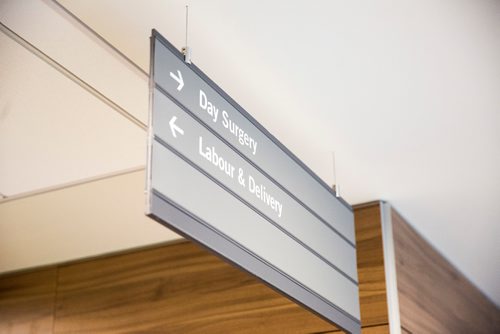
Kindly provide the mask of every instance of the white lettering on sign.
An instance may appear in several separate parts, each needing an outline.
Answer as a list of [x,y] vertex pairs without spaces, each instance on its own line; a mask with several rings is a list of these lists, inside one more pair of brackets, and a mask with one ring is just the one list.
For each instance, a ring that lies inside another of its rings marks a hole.
[[[243,167],[238,168],[238,180],[239,185],[247,189],[252,194],[274,211],[279,218],[281,218],[283,210],[283,204],[268,192],[265,185],[257,183],[254,177],[249,174],[245,179]],[[204,158],[230,178],[234,180],[236,167],[215,150],[217,149],[213,146],[208,146],[203,144],[203,137],[199,135],[198,146],[198,153]]]
[[219,111],[219,109],[214,106],[210,101],[208,101],[206,94],[201,90],[200,89],[199,101],[200,107],[204,110],[206,110],[208,114],[212,117],[213,122],[216,123]]
[[226,111],[222,111],[222,125],[238,138],[239,145],[248,146],[252,150],[252,154],[255,155],[257,150],[257,142],[252,138],[242,129],[234,122],[230,119],[228,114]]
[[283,206],[280,202],[276,200],[273,196],[266,192],[266,187],[261,184],[257,184],[252,176],[248,174],[248,190],[252,193],[279,215],[277,216],[281,218]]
[[[243,146],[248,147],[251,151],[254,156],[257,151],[258,144],[256,140],[251,137],[245,130],[238,126],[234,121],[230,119],[229,113],[224,110],[221,112],[222,116],[222,124],[224,128],[225,128],[238,139],[238,143]],[[211,116],[213,122],[216,123],[220,112],[218,107],[217,107],[211,102],[209,100],[205,92],[200,89],[199,94],[199,104],[200,108],[207,112],[208,115]]]
[[234,172],[235,168],[226,160],[221,156],[217,154],[214,147],[203,147],[203,139],[200,135],[199,140],[199,154],[205,158],[206,160],[211,161],[213,165],[217,167],[227,175],[233,178],[234,176]]

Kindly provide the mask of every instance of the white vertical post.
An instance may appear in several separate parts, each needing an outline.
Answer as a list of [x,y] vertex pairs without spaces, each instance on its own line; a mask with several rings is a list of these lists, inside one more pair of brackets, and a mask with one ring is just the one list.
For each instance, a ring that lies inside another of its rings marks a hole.
[[386,202],[381,202],[380,206],[381,208],[381,225],[383,244],[384,269],[385,275],[388,311],[389,328],[391,334],[401,334],[401,329],[398,294],[397,283],[396,266],[394,244],[391,211],[392,210],[390,204]]

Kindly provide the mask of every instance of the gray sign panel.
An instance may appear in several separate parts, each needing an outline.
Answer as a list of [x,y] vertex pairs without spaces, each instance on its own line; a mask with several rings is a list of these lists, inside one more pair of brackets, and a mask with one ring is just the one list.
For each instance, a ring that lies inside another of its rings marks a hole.
[[152,40],[150,138],[148,174],[148,214],[162,223],[210,248],[235,264],[250,272],[349,332],[358,333],[360,326],[353,214],[349,206],[336,197],[327,186],[195,66],[184,62],[180,53],[154,30]]

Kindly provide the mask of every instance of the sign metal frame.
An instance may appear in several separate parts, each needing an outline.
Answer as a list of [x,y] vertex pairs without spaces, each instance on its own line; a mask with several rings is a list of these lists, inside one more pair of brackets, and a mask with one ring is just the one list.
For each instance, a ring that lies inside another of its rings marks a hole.
[[[146,214],[150,217],[187,238],[195,241],[214,253],[222,257],[234,265],[257,277],[266,284],[346,331],[350,333],[360,333],[360,320],[345,311],[330,300],[326,299],[268,261],[237,242],[196,215],[187,208],[180,205],[152,187],[153,146],[155,141],[159,141],[175,155],[216,183],[217,181],[179,153],[172,147],[155,136],[153,128],[153,115],[154,91],[161,90],[163,94],[175,103],[179,104],[169,93],[163,90],[155,81],[155,62],[154,58],[156,43],[160,43],[174,56],[183,62],[183,55],[167,40],[153,28],[151,39],[150,78],[150,93],[148,135],[148,147],[146,185]],[[334,191],[270,133],[195,65],[191,63],[185,65],[226,100],[242,115],[312,177],[319,184],[352,213],[352,208],[341,198],[336,196]],[[175,124],[169,124],[175,137]],[[355,250],[355,244],[346,239],[351,245]],[[175,81],[180,79],[171,75]],[[179,81],[179,86],[184,84]]]

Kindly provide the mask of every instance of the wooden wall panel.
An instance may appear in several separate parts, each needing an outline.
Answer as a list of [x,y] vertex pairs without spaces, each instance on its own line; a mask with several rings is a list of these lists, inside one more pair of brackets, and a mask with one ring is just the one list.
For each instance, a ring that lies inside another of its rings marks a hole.
[[482,333],[489,334],[500,333],[500,311],[475,288],[472,284],[411,228],[397,212],[393,210],[392,215],[396,262],[401,321],[402,326],[412,333]]
[[56,286],[56,275],[57,269],[54,267],[30,272],[9,275],[0,277],[0,333],[4,334],[11,333],[18,333],[22,334],[29,333],[52,333],[53,323],[53,315]]
[[189,242],[182,243],[79,263],[67,265],[60,268],[55,329],[55,333],[121,333],[144,332],[186,333],[313,333],[332,331],[335,327],[293,303],[246,273],[234,268],[208,252]]
[[376,326],[368,326],[362,327],[362,334],[388,334],[389,332],[389,326],[387,325],[380,325]]
[[411,332],[406,329],[402,326],[401,328],[401,332],[404,334],[413,334]]
[[[251,276],[233,267],[207,251],[189,242],[188,241],[140,250],[23,273],[0,276],[0,333],[130,333],[135,332],[166,333],[339,333],[337,328],[292,302]],[[500,333],[500,312],[393,211],[393,225],[400,306],[403,333]],[[389,333],[383,254],[380,206],[379,201],[355,207],[356,230],[362,325],[362,334]]]
[[380,202],[374,202],[354,207],[356,232],[357,256],[358,273],[360,294],[361,316],[362,325],[368,327],[388,324],[387,302],[386,291],[384,267],[383,246],[381,224]]

